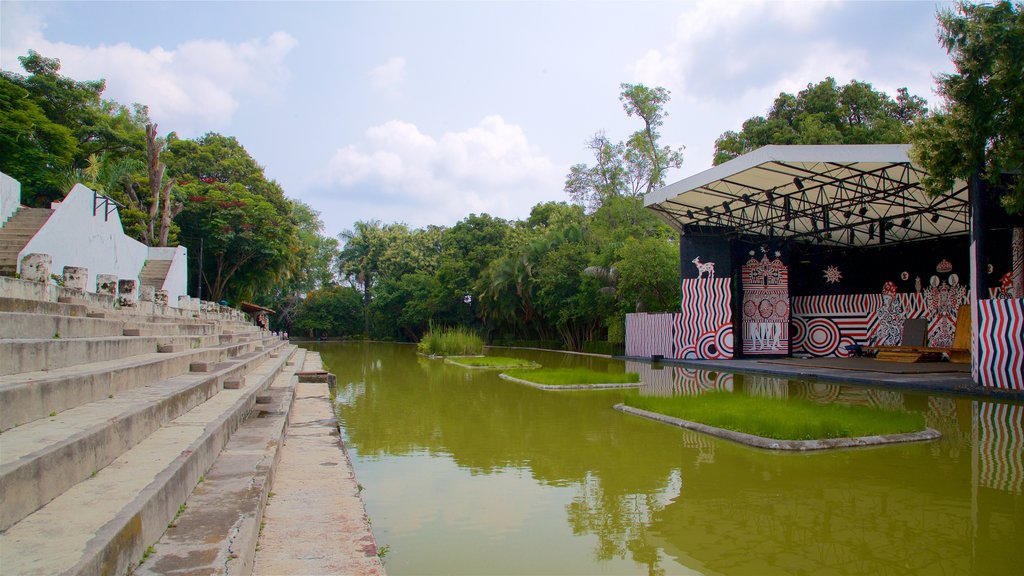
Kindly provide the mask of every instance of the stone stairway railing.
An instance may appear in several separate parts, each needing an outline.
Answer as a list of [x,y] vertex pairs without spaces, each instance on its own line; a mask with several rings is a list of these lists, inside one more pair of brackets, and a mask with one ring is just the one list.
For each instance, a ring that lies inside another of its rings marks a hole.
[[[93,294],[44,283],[0,277],[0,571],[12,574],[124,574],[136,569],[181,511],[195,488],[226,474],[238,477],[240,466],[253,476],[243,485],[269,484],[273,447],[280,444],[283,425],[269,423],[286,419],[297,360],[304,354],[279,336],[251,325],[240,312],[204,302],[184,302],[187,307],[173,308],[157,302],[121,300],[110,294]],[[248,526],[259,525],[260,499],[239,500],[227,492],[208,496],[209,506],[221,506],[226,517],[244,516]],[[246,563],[229,561],[239,553],[228,550],[218,573],[236,572]],[[225,546],[237,546],[237,519],[225,523]],[[260,465],[239,464],[245,457],[256,458]]]

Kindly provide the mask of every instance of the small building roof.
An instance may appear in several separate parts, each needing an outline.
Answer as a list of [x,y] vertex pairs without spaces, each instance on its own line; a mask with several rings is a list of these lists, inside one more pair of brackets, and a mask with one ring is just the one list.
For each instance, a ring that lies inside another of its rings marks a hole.
[[863,246],[891,242],[906,242],[969,233],[969,203],[966,183],[958,181],[948,193],[933,197],[926,194],[921,185],[923,171],[909,160],[907,144],[878,145],[769,145],[654,191],[645,197],[645,206],[655,211],[672,227],[685,233],[688,226],[721,233],[793,238],[807,242],[849,246]]
[[263,312],[270,313],[275,313],[275,310],[247,302],[240,302],[239,307],[242,311],[250,314]]

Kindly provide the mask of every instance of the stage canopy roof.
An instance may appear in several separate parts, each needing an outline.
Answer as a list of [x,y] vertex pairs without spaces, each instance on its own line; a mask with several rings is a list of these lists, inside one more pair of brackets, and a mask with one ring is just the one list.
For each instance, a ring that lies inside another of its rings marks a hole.
[[969,202],[966,182],[959,182],[947,193],[934,197],[927,195],[919,184],[923,173],[908,157],[909,144],[889,145],[774,145],[766,146],[652,192],[645,197],[645,206],[655,211],[674,228],[686,234],[692,233],[784,237],[823,245],[860,246],[915,241],[969,233]]

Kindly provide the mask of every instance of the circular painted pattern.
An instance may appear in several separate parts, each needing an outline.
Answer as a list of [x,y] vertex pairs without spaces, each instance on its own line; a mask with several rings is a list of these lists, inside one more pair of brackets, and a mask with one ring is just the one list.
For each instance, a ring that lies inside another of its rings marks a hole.
[[744,303],[744,315],[748,317],[755,317],[757,314],[757,304],[752,301],[748,301]]
[[790,333],[792,338],[793,348],[794,350],[803,345],[803,341],[806,336],[806,321],[798,317],[792,317],[790,323]]
[[719,355],[719,350],[716,344],[716,334],[713,332],[708,332],[701,335],[698,340],[697,347],[697,351],[700,358],[709,359],[716,359]]
[[698,359],[696,348],[693,346],[688,346],[683,348],[680,352],[681,358],[686,359]]
[[758,312],[762,318],[768,318],[772,316],[774,309],[774,307],[770,301],[766,299],[762,299],[758,305]]
[[715,342],[722,358],[731,358],[734,352],[733,329],[732,324],[722,324],[717,330],[715,334]]
[[853,355],[853,351],[847,350],[846,346],[854,346],[856,343],[852,338],[847,336],[840,337],[838,348],[836,351],[836,355],[840,357],[850,357]]
[[788,317],[789,313],[789,305],[787,301],[783,300],[780,300],[775,303],[774,308],[774,313],[777,318],[784,318]]
[[817,318],[808,322],[806,336],[804,340],[804,348],[813,355],[820,356],[830,355],[835,352],[840,342],[841,335],[838,327],[833,321],[823,318]]

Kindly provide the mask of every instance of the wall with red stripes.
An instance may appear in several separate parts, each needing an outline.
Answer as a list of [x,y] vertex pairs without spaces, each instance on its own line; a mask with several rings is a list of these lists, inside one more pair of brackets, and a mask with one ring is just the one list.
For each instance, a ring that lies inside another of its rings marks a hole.
[[977,376],[980,384],[996,388],[1015,390],[1024,390],[1024,299],[991,299],[978,301],[977,359]]
[[652,355],[661,355],[667,358],[692,359],[731,359],[734,353],[732,320],[730,279],[682,279],[682,296],[681,313],[648,314],[644,313],[626,315],[626,355],[634,357],[648,357]]

